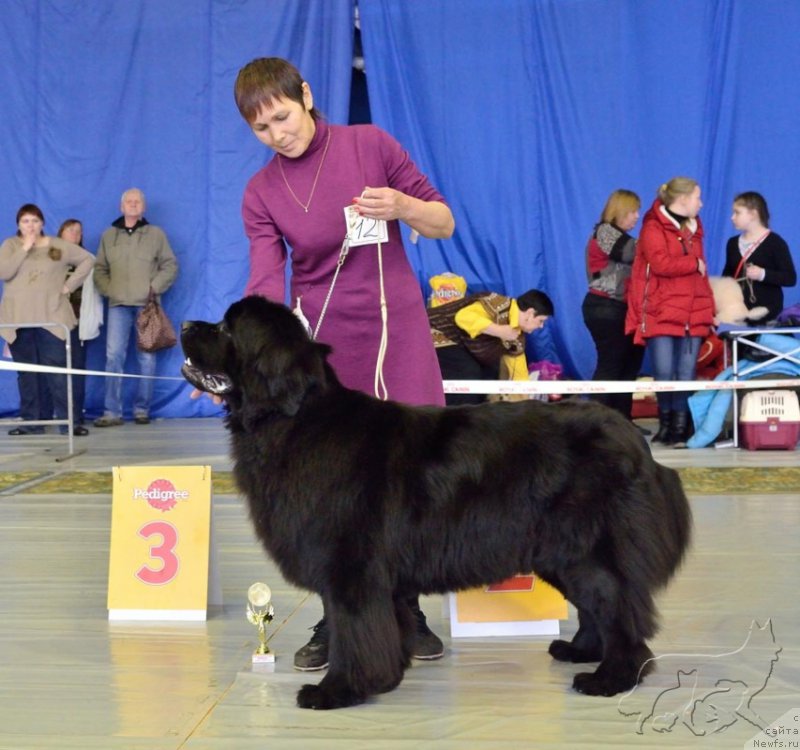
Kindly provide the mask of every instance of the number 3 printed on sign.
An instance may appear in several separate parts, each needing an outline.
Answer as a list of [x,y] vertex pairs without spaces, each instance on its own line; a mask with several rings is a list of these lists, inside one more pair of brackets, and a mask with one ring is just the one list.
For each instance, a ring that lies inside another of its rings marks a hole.
[[383,243],[388,241],[388,228],[385,220],[361,216],[353,205],[344,208],[349,247],[371,244]]
[[150,585],[162,585],[168,583],[178,574],[179,562],[177,555],[173,551],[177,545],[178,535],[176,528],[172,524],[162,521],[153,521],[142,526],[138,533],[142,538],[147,539],[157,535],[161,537],[161,543],[157,545],[153,544],[150,548],[150,557],[162,562],[160,569],[154,569],[144,565],[136,573],[136,577],[143,582]]

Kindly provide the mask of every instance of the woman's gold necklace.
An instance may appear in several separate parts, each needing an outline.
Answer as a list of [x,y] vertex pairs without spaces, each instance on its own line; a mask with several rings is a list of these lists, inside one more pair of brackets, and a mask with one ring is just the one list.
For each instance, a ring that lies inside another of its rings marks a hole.
[[329,128],[327,134],[327,138],[325,146],[310,192],[307,203],[302,203],[297,196],[289,184],[282,165],[282,159],[280,154],[278,154],[278,163],[285,184],[289,192],[297,204],[301,206],[306,214],[308,213],[309,207],[312,201],[322,167],[326,157],[331,138],[331,129]]

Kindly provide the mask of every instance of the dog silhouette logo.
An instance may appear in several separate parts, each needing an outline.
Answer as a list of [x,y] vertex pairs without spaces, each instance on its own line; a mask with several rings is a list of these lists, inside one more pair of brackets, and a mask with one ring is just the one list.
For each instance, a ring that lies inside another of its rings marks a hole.
[[761,625],[754,619],[741,646],[732,651],[716,654],[666,654],[654,658],[660,675],[675,675],[668,687],[660,689],[638,685],[619,699],[618,709],[623,716],[636,717],[638,735],[648,731],[662,733],[677,731],[682,727],[696,736],[706,736],[723,732],[738,721],[745,721],[762,730],[768,725],[753,706],[754,699],[765,690],[783,648],[776,643],[771,619]]

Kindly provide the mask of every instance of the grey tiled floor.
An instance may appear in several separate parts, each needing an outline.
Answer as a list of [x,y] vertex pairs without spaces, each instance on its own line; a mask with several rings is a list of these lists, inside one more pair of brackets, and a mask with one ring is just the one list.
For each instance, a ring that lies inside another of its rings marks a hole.
[[[800,606],[796,592],[800,563],[800,499],[790,494],[691,496],[696,526],[694,548],[681,572],[660,599],[663,627],[652,647],[661,656],[659,670],[626,700],[587,698],[568,689],[575,669],[550,660],[546,637],[451,639],[440,596],[422,601],[432,627],[445,638],[447,656],[438,662],[415,663],[398,689],[352,710],[323,713],[295,709],[293,696],[301,684],[319,678],[294,672],[290,659],[320,615],[319,600],[287,585],[256,544],[239,497],[215,497],[214,513],[223,601],[204,624],[108,624],[106,596],[111,498],[106,495],[38,494],[11,490],[0,495],[0,748],[212,750],[262,748],[336,748],[741,747],[758,731],[753,722],[769,724],[800,703]],[[0,472],[106,471],[115,465],[208,464],[216,471],[230,470],[226,436],[219,419],[158,421],[150,425],[96,430],[78,442],[87,452],[66,462],[54,462],[66,442],[54,436],[17,438],[0,436]],[[277,616],[268,631],[278,657],[274,673],[253,673],[249,661],[257,636],[244,617],[245,590],[259,578],[272,585]],[[798,453],[659,449],[656,458],[671,466],[798,466]],[[774,636],[750,627],[771,619]],[[573,616],[561,626],[568,638],[576,629]]]

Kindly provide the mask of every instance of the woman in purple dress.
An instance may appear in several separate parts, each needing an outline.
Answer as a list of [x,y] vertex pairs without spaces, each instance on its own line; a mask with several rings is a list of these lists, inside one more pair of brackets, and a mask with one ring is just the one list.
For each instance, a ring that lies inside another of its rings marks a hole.
[[[259,58],[240,70],[234,89],[237,106],[258,139],[276,154],[248,183],[243,197],[243,220],[250,243],[250,274],[245,294],[259,294],[279,302],[285,302],[285,265],[291,247],[290,305],[301,310],[319,340],[333,346],[330,361],[341,381],[348,387],[406,403],[444,405],[442,382],[421,290],[405,254],[398,222],[402,221],[422,236],[447,239],[454,231],[454,219],[448,206],[398,143],[386,133],[373,125],[341,126],[328,124],[314,107],[311,89],[294,66],[281,58]],[[345,209],[351,206],[364,219],[387,221],[388,237],[383,243],[352,246],[341,261],[347,229]],[[328,631],[325,618],[315,626],[313,639],[295,654],[295,667],[304,671],[327,667]],[[419,620],[415,658],[436,659],[444,653],[441,641],[428,629],[415,598],[411,604]],[[386,320],[384,325],[380,288],[385,288]]]
[[[455,226],[451,211],[394,138],[373,125],[343,126],[329,125],[314,108],[311,90],[295,68],[280,58],[264,58],[253,61],[239,72],[235,90],[237,105],[258,139],[277,153],[249,182],[243,198],[243,219],[250,242],[251,268],[246,293],[261,294],[280,303],[285,301],[284,274],[288,244],[291,248],[291,306],[299,305],[314,330],[333,280],[346,230],[344,207],[354,205],[360,216],[388,221],[388,240],[381,245],[388,318],[388,340],[383,371],[389,398],[411,404],[444,404],[441,377],[432,343],[422,293],[403,248],[398,219],[428,238],[449,238]],[[374,394],[374,378],[382,332],[379,259],[376,244],[351,247],[337,278],[317,338],[333,347],[331,363],[345,386]]]

